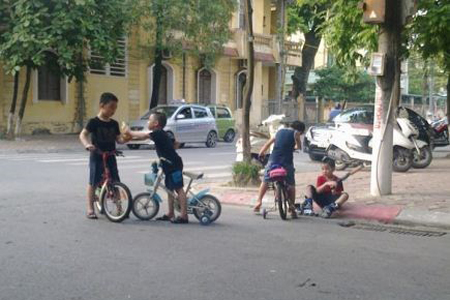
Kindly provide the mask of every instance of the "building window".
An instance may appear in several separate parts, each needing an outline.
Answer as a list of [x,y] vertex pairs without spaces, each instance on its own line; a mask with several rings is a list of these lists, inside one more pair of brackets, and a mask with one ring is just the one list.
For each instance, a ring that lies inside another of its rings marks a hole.
[[199,93],[198,102],[201,104],[211,104],[212,79],[211,72],[210,72],[206,69],[202,69],[199,73]]
[[245,70],[241,70],[236,76],[236,95],[235,108],[238,109],[242,108],[243,106],[244,88],[246,83],[247,77],[247,71]]
[[97,53],[90,51],[90,56],[91,60],[90,65],[90,73],[93,74],[114,76],[121,77],[126,77],[127,71],[127,38],[125,37],[118,40],[118,45],[120,53],[115,62],[110,64],[103,64],[103,57]]
[[67,98],[66,91],[67,93],[67,83],[65,78],[61,76],[60,70],[57,64],[57,55],[51,52],[47,51],[44,65],[40,66],[34,74],[34,89],[35,91],[33,99],[34,102],[43,101],[61,101],[66,102]]
[[245,30],[246,29],[245,16],[245,1],[247,0],[240,0],[239,7],[239,20],[238,28]]

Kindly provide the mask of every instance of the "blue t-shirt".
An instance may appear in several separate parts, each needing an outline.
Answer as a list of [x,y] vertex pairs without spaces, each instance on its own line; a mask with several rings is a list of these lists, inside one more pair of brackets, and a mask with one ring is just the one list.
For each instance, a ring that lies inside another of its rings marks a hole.
[[288,128],[285,128],[278,131],[275,136],[274,146],[271,154],[269,160],[273,164],[280,164],[287,167],[288,166],[293,165],[293,152],[295,149],[296,142],[295,137],[296,130]]

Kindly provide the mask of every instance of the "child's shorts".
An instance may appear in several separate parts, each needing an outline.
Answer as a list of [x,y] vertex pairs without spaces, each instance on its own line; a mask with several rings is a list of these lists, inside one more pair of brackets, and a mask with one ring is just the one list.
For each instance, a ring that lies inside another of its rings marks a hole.
[[183,179],[182,170],[177,170],[170,172],[171,173],[165,175],[165,184],[166,188],[172,191],[182,188],[183,188],[184,184],[183,183]]
[[[89,161],[89,171],[90,169],[89,183],[91,186],[95,186],[99,184],[102,180],[104,169],[103,163],[101,155],[95,153],[91,153]],[[110,171],[111,177],[114,181],[120,182],[120,180],[117,165],[116,156],[110,156],[107,160],[107,165]]]
[[336,195],[329,193],[320,193],[322,194],[317,193],[316,189],[317,188],[313,187],[313,199],[321,208],[335,202],[341,195]]
[[[283,166],[283,168],[285,168],[287,172],[286,181],[288,185],[295,185],[295,169],[293,165],[289,165],[287,166]],[[273,169],[272,165],[274,164],[269,161],[266,166],[264,172],[264,182],[271,182],[271,180],[269,174],[269,172]]]

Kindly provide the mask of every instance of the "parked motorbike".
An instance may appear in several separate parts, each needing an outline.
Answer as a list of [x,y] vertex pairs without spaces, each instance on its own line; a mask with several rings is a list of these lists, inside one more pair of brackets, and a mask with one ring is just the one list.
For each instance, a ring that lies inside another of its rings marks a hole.
[[406,137],[413,143],[414,147],[412,150],[413,155],[412,168],[425,168],[429,166],[432,160],[432,151],[430,145],[425,141],[419,139],[419,130],[409,119],[405,118],[397,118],[397,123],[401,129],[402,134]]
[[436,147],[442,147],[446,146],[450,144],[449,137],[448,122],[447,117],[442,118],[442,119],[435,121],[431,123],[431,126],[433,130],[433,146]]
[[[259,158],[259,152],[264,145],[270,138],[275,136],[276,132],[280,129],[284,127],[283,120],[285,117],[285,115],[271,115],[266,119],[262,121],[262,123],[257,126],[258,130],[250,130],[250,136],[251,156],[252,160],[260,163],[263,167],[267,164],[270,154],[270,152],[263,157]],[[243,153],[242,138],[238,138],[236,145],[236,161],[243,161]]]
[[[371,130],[358,128],[350,128],[344,130],[340,129],[334,131],[331,137],[329,146],[326,151],[327,155],[336,161],[336,170],[343,170],[348,166],[355,166],[362,163],[366,165],[370,164],[372,160],[372,134]],[[419,151],[419,154],[426,153],[427,157],[423,159],[419,155],[416,162],[419,167],[425,164],[424,159],[429,164],[428,160],[431,156],[431,151],[420,151],[428,146],[428,143],[415,139],[418,135],[418,130],[412,125],[408,119],[401,119],[399,123],[394,127],[393,136],[393,170],[397,172],[407,172],[413,165],[415,156],[414,151]]]

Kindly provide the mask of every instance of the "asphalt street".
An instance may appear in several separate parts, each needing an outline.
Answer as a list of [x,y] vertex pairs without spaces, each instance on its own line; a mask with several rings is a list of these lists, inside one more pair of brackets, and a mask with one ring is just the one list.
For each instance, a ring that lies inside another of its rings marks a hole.
[[[450,235],[426,237],[365,230],[339,226],[339,221],[304,217],[297,220],[281,221],[276,213],[270,213],[268,221],[253,215],[248,208],[224,206],[221,217],[213,225],[201,226],[193,216],[187,226],[154,221],[144,222],[132,217],[120,224],[111,223],[105,219],[89,220],[85,218],[85,191],[87,179],[87,152],[74,152],[34,154],[13,154],[0,156],[0,277],[0,299],[56,299],[268,299],[272,300],[295,299],[355,299],[382,300],[391,299],[450,300],[450,248]],[[229,166],[234,159],[233,146],[221,144],[217,149],[189,148],[179,150],[188,170],[204,170],[211,180],[226,180],[230,171]],[[155,154],[153,150],[125,151],[126,157],[119,160],[121,176],[135,194],[144,190],[142,176]],[[297,169],[316,170],[317,165],[308,161],[305,154],[296,154]],[[164,201],[161,214],[167,208]]]

